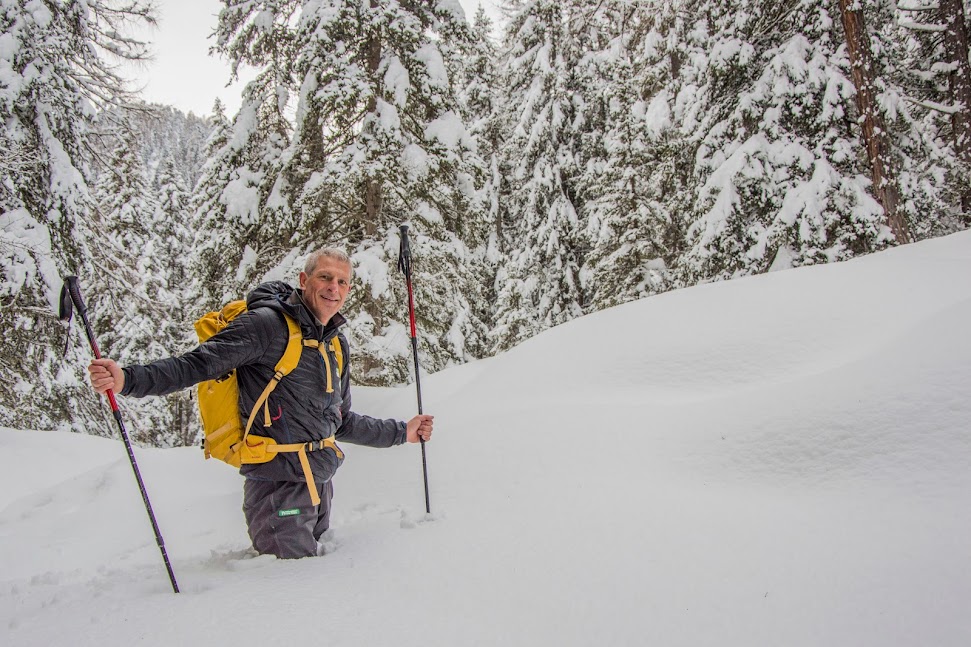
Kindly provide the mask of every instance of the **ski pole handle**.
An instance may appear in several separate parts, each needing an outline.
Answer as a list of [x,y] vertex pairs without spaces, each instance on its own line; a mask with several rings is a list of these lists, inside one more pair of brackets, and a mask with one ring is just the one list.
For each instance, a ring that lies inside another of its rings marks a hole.
[[[399,226],[401,240],[399,258],[399,266],[405,275],[409,302],[409,309],[410,331],[414,348],[415,356],[416,381],[418,380],[417,339],[417,333],[411,270],[411,258],[412,258],[408,233],[408,224],[403,224]],[[419,394],[419,413],[422,413],[420,399]]]
[[[64,277],[64,286],[68,293],[73,304],[74,308],[78,312],[81,319],[95,359],[101,359],[102,356],[87,315],[87,310],[81,294],[78,277],[73,275]],[[113,412],[117,412],[119,408],[112,389],[105,392],[111,408]]]
[[408,235],[408,224],[403,224],[399,226],[400,234],[399,267],[405,274],[406,278],[410,281],[411,273],[411,254],[410,243]]
[[101,354],[88,319],[86,307],[80,291],[79,281],[77,276],[72,275],[64,278],[64,284],[69,294],[75,309],[79,314],[85,329],[86,334],[96,359],[101,359]]

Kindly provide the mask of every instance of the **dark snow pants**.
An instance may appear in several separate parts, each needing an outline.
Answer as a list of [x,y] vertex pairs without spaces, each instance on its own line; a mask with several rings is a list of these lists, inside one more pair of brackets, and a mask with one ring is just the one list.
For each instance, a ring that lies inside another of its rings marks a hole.
[[315,484],[321,500],[319,507],[312,504],[306,482],[280,482],[246,479],[244,483],[243,509],[253,547],[261,554],[271,554],[284,559],[292,559],[318,555],[318,541],[329,526],[333,487],[331,482]]

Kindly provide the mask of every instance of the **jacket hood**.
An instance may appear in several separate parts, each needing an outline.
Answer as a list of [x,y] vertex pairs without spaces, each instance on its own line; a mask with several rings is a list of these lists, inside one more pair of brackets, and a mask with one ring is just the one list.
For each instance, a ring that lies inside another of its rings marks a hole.
[[285,310],[289,314],[296,317],[296,313],[291,311],[291,307],[284,308],[287,300],[295,290],[293,286],[281,281],[271,281],[259,285],[248,294],[246,299],[247,307],[250,310],[261,307],[269,307],[278,310]]
[[316,339],[322,339],[327,336],[331,329],[335,330],[345,323],[346,319],[339,313],[335,314],[327,325],[321,325],[313,314],[304,303],[302,297],[302,291],[282,281],[271,281],[259,285],[249,293],[246,300],[248,309],[267,307],[287,314],[300,323],[306,338],[309,332],[313,332],[309,336]]

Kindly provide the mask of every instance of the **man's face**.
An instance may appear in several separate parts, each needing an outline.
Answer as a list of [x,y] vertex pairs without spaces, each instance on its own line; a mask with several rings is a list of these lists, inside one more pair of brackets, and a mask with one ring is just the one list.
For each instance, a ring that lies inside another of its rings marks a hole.
[[322,324],[327,324],[343,305],[350,290],[351,268],[349,264],[333,258],[321,257],[312,273],[301,272],[299,276],[299,284],[303,292],[303,298],[306,305]]

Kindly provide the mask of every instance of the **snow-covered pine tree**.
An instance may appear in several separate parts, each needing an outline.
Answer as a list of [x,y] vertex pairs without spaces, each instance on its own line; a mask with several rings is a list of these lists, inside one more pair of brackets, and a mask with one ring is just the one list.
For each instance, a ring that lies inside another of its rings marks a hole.
[[588,20],[602,40],[586,54],[590,78],[580,85],[594,90],[587,99],[587,112],[599,115],[600,125],[585,132],[581,181],[590,246],[581,274],[588,311],[601,309],[664,291],[669,285],[670,268],[677,261],[684,232],[679,203],[688,187],[691,166],[685,162],[683,139],[673,127],[672,113],[678,78],[673,62],[683,47],[684,30],[679,28],[679,14],[671,2],[659,1],[633,4],[621,1],[598,3],[599,13]]
[[952,232],[971,225],[971,71],[971,64],[968,60],[967,23],[962,0],[948,0],[938,3],[922,3],[915,0],[892,7],[878,4],[869,8],[875,19],[877,45],[886,52],[884,74],[892,87],[892,113],[898,117],[894,136],[901,154],[900,181],[908,218],[918,239]]
[[960,180],[962,184],[961,198],[964,225],[971,224],[971,61],[969,55],[971,32],[968,22],[968,11],[965,0],[941,0],[938,16],[944,29],[942,35],[943,63],[950,68],[948,75],[948,97],[954,109],[951,113],[951,137],[962,171]]
[[[89,278],[91,318],[104,354],[122,363],[145,363],[192,347],[192,324],[183,309],[188,301],[186,260],[193,257],[186,178],[199,177],[202,139],[211,130],[207,121],[168,107],[135,102],[99,112],[96,122],[97,137],[90,147],[98,180],[94,194],[97,209],[92,213],[88,224],[99,232],[98,246],[92,253],[92,261],[98,270]],[[156,446],[192,444],[198,425],[186,391],[166,397],[120,401],[125,410],[131,412],[129,428],[135,440]]]
[[[190,193],[184,183],[185,167],[170,157],[162,161],[155,176],[154,188],[157,199],[157,211],[154,219],[157,255],[166,280],[156,296],[158,305],[166,313],[157,320],[158,334],[163,341],[168,354],[186,352],[197,344],[192,323],[200,314],[191,301],[190,281],[186,260],[194,255],[190,197]],[[166,416],[171,423],[155,430],[154,446],[190,446],[196,444],[200,428],[198,415],[192,402],[193,390],[184,390],[165,397]]]
[[499,181],[497,168],[499,154],[503,139],[502,129],[496,112],[502,78],[498,68],[498,48],[493,36],[494,24],[480,4],[472,23],[472,37],[468,54],[457,74],[457,94],[471,133],[478,143],[479,153],[487,169],[487,198],[489,215],[488,219],[494,232],[496,211],[495,198],[496,191],[488,188],[497,186]]
[[171,164],[170,170],[178,176],[177,181],[181,186],[191,189],[198,181],[205,158],[206,144],[211,131],[209,120],[191,113],[186,114],[173,107],[159,104],[137,103],[128,107],[128,122],[137,134],[137,144],[148,179],[154,187],[160,187],[158,175],[166,164]]
[[857,121],[862,133],[862,142],[868,158],[872,178],[871,191],[883,209],[886,221],[897,243],[904,244],[910,242],[912,238],[909,224],[900,207],[900,192],[895,161],[883,107],[878,104],[874,57],[862,2],[855,0],[839,0],[840,14],[845,36],[847,57],[850,63],[850,75],[854,83]]
[[298,200],[302,222],[297,231],[329,232],[337,243],[346,242],[357,264],[356,287],[348,304],[356,352],[355,377],[364,383],[399,382],[408,378],[410,365],[405,324],[408,312],[403,279],[396,271],[399,223],[410,222],[414,255],[413,271],[423,363],[429,371],[481,355],[485,346],[485,325],[477,316],[484,270],[476,249],[484,240],[484,223],[479,191],[483,166],[463,116],[454,77],[462,67],[462,57],[471,49],[472,33],[459,4],[446,0],[401,4],[388,0],[336,0],[305,12],[300,25],[305,43],[298,67],[303,80],[292,160],[312,158],[311,151],[320,150],[319,164],[291,166],[295,176],[304,178]]
[[224,221],[226,206],[222,199],[222,193],[229,183],[232,170],[231,150],[229,146],[233,132],[233,124],[226,118],[224,104],[217,98],[209,121],[212,129],[204,151],[205,162],[200,170],[200,176],[189,197],[190,227],[193,237],[193,254],[188,263],[189,278],[185,287],[189,300],[195,307],[197,316],[218,308],[224,300],[221,284],[231,272],[231,267],[220,259],[219,252],[219,241],[228,234],[221,229],[230,225]]
[[483,210],[482,235],[485,239],[485,246],[476,253],[484,256],[485,270],[482,286],[483,296],[479,304],[482,309],[478,314],[479,319],[491,326],[493,317],[492,307],[496,300],[495,277],[500,265],[504,260],[502,245],[503,195],[506,189],[507,170],[504,166],[502,148],[507,136],[497,109],[504,80],[498,69],[498,47],[493,35],[494,25],[481,4],[473,18],[471,49],[462,59],[462,68],[456,72],[457,92],[464,120],[469,124],[469,132],[477,144],[479,155],[483,165],[481,200]]
[[158,175],[165,163],[170,162],[182,185],[191,188],[198,182],[202,167],[206,160],[206,146],[212,129],[210,119],[190,113],[186,114],[173,107],[159,104],[150,104],[138,101],[128,101],[121,107],[111,107],[98,113],[95,122],[96,135],[91,142],[91,149],[94,160],[92,167],[97,181],[107,168],[107,159],[112,153],[120,136],[126,131],[130,132],[145,171],[145,176],[153,189],[159,188]]
[[274,191],[280,155],[288,143],[290,127],[281,111],[274,108],[266,93],[254,81],[246,88],[242,105],[228,130],[219,132],[209,145],[221,144],[204,167],[193,196],[196,243],[192,268],[200,291],[196,300],[202,310],[211,309],[242,296],[258,282],[267,268],[261,259],[269,258],[278,259],[286,255],[288,238],[284,223],[291,220],[288,204]]
[[[150,302],[164,281],[163,271],[155,257],[153,229],[156,207],[133,131],[122,132],[110,154],[95,191],[97,211],[91,219],[93,226],[98,228],[100,252],[95,259],[97,271],[92,277],[90,303],[91,319],[104,354],[126,364],[145,360],[148,346],[155,343],[153,331],[145,326]],[[115,266],[122,266],[123,277],[115,277]]]
[[836,3],[789,0],[769,5],[756,2],[692,3],[697,33],[703,38],[708,58],[701,67],[694,116],[681,125],[683,130],[699,132],[695,175],[699,184],[687,241],[689,248],[680,266],[680,280],[685,286],[704,280],[729,278],[784,267],[839,260],[880,248],[893,241],[881,208],[870,192],[870,172],[855,124],[854,90]]
[[[270,63],[260,56],[269,50],[271,33],[293,37],[293,48],[280,48],[279,70],[298,88],[292,135],[277,132],[273,147],[252,145],[265,106],[269,92],[245,102],[218,163],[207,168],[208,178],[226,177],[220,189],[209,189],[205,177],[198,193],[207,195],[215,243],[225,267],[237,268],[235,282],[243,289],[264,278],[294,280],[308,252],[327,243],[347,247],[356,263],[355,287],[346,308],[355,350],[355,378],[368,384],[402,381],[408,376],[407,307],[402,281],[396,275],[399,222],[412,223],[416,298],[426,368],[434,370],[479,354],[486,326],[475,316],[482,266],[473,252],[482,235],[477,176],[481,173],[474,142],[463,121],[449,71],[458,68],[457,57],[468,48],[470,32],[459,5],[446,1],[403,4],[386,0],[328,2],[281,3],[231,3],[220,19],[221,46],[226,53],[246,52],[246,62],[270,75]],[[240,48],[232,44],[263,32],[267,46]],[[282,112],[288,80],[275,96]],[[247,15],[228,13],[234,6]]]
[[292,128],[288,114],[291,97],[296,86],[292,70],[297,49],[294,22],[302,4],[297,0],[226,0],[218,21],[216,50],[230,61],[234,76],[241,65],[247,65],[257,70],[257,76],[244,88],[242,105],[230,124],[219,129],[209,141],[207,161],[193,194],[194,226],[197,234],[193,273],[197,280],[194,290],[195,300],[202,312],[221,307],[225,302],[240,298],[260,281],[266,271],[291,251],[292,211],[290,198],[281,187],[288,179],[279,172],[282,153],[289,146]]
[[0,117],[3,121],[4,163],[0,164],[0,294],[0,324],[5,332],[5,343],[0,358],[0,380],[9,385],[0,396],[0,412],[9,426],[41,429],[60,428],[108,433],[100,403],[84,384],[85,366],[91,353],[75,325],[69,353],[64,357],[65,332],[56,322],[56,309],[62,274],[77,273],[85,286],[96,271],[89,261],[100,240],[88,224],[95,207],[89,191],[86,141],[96,108],[122,101],[127,91],[112,62],[117,59],[142,60],[147,55],[143,44],[127,36],[131,23],[154,22],[149,2],[102,0],[39,2],[5,0],[0,6],[0,24],[4,45],[0,49],[0,71],[5,89],[0,95]]
[[[172,259],[185,259],[188,250],[166,236],[165,223],[160,219],[167,215],[159,205],[155,188],[147,177],[136,132],[130,128],[121,133],[102,173],[95,192],[97,211],[91,222],[98,230],[99,246],[93,257],[95,270],[90,279],[89,307],[91,320],[104,355],[122,364],[145,363],[184,349],[175,347],[173,329],[180,325],[169,290]],[[155,398],[123,401],[126,411],[132,412],[128,426],[134,440],[152,445],[172,445],[174,440],[172,417],[166,400]]]
[[171,313],[165,323],[167,331],[162,334],[168,346],[185,349],[192,344],[193,336],[190,323],[190,314],[186,312],[187,299],[186,288],[190,278],[185,260],[193,253],[193,235],[190,218],[190,192],[184,183],[182,166],[169,157],[160,163],[153,185],[156,198],[155,234],[160,262],[166,280],[159,291],[159,296],[165,308]]
[[503,222],[502,245],[507,259],[496,274],[497,295],[495,337],[497,349],[506,349],[546,329],[582,315],[584,306],[579,274],[586,248],[577,194],[578,158],[578,107],[577,76],[572,72],[580,54],[570,31],[570,20],[587,5],[583,2],[543,0],[517,0],[504,7],[510,17],[504,33],[501,64],[506,81],[499,115],[510,131],[504,146],[506,164],[511,171],[507,202],[508,222]]

